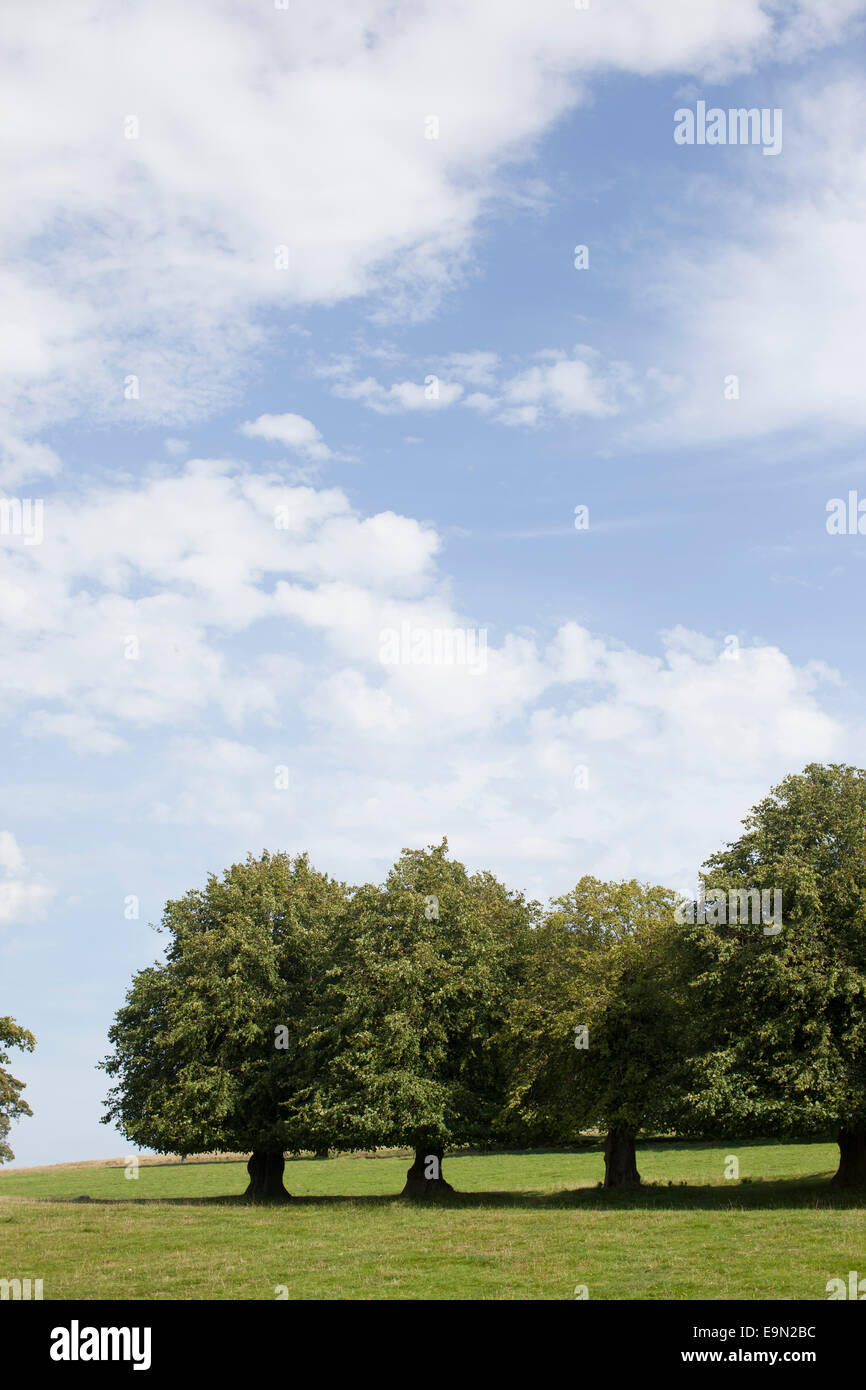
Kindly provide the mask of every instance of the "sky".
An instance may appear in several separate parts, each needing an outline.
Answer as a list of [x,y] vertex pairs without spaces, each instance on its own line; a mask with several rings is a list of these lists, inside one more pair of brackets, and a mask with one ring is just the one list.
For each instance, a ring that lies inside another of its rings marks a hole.
[[[0,691],[5,753],[0,814],[0,1009],[37,1035],[37,1051],[12,1058],[35,1115],[12,1127],[16,1166],[125,1155],[130,1145],[101,1122],[107,1031],[135,972],[160,957],[162,907],[253,851],[309,852],[316,867],[350,883],[380,882],[402,849],[447,841],[454,856],[541,900],[567,892],[584,873],[694,889],[700,867],[775,783],[812,761],[866,764],[862,602],[866,514],[864,348],[866,304],[865,0],[435,0],[306,0],[68,1],[61,9],[5,0],[0,19]],[[765,113],[747,128],[727,114]]]

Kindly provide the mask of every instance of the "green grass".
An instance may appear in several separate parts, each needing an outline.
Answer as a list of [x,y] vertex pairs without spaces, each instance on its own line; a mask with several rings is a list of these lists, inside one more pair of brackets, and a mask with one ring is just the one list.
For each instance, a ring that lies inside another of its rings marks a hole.
[[[588,1285],[590,1299],[826,1299],[826,1280],[866,1269],[866,1199],[842,1195],[827,1185],[839,1155],[834,1145],[757,1143],[720,1146],[658,1142],[640,1148],[638,1166],[647,1187],[635,1193],[605,1193],[596,1186],[603,1172],[599,1151],[446,1156],[444,1173],[460,1194],[430,1206],[399,1199],[409,1157],[381,1156],[287,1161],[286,1184],[296,1200],[284,1206],[252,1207],[242,1196],[247,1177],[243,1162],[169,1163],[140,1167],[137,1180],[126,1179],[123,1168],[104,1166],[0,1176],[0,1276],[43,1278],[45,1299],[274,1299],[276,1286],[286,1285],[291,1299],[572,1299],[576,1284]],[[726,1155],[739,1156],[740,1182],[724,1179]]]

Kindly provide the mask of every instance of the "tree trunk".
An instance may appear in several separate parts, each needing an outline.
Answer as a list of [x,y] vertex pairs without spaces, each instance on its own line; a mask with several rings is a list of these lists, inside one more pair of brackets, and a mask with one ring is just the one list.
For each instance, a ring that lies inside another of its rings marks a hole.
[[849,1131],[843,1130],[838,1133],[838,1141],[840,1152],[840,1163],[833,1180],[834,1184],[847,1187],[866,1188],[866,1131]]
[[442,1176],[443,1148],[432,1145],[416,1149],[414,1163],[407,1172],[407,1180],[401,1195],[416,1197],[434,1197],[454,1192],[453,1188]]
[[247,1165],[250,1180],[244,1196],[253,1200],[287,1200],[290,1196],[283,1184],[283,1177],[285,1164],[282,1151],[253,1151]]
[[635,1138],[629,1131],[613,1129],[607,1133],[604,1147],[605,1171],[604,1188],[618,1188],[639,1186],[641,1181],[636,1165]]

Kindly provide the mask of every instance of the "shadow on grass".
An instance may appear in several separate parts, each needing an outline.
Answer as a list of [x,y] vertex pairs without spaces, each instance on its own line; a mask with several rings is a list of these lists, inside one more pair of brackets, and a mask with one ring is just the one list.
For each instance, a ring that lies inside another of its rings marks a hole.
[[363,1209],[385,1208],[396,1203],[417,1208],[480,1209],[606,1211],[637,1210],[641,1211],[807,1209],[866,1209],[866,1191],[837,1188],[829,1181],[831,1174],[819,1174],[806,1178],[727,1183],[724,1187],[717,1185],[646,1183],[636,1190],[605,1190],[595,1185],[555,1192],[511,1191],[456,1192],[431,1199],[404,1198],[397,1194],[297,1194],[284,1201],[251,1201],[242,1194],[139,1198],[114,1198],[94,1197],[83,1203],[80,1197],[12,1197],[6,1200],[90,1207],[241,1207],[253,1210],[284,1210],[289,1216],[293,1209],[355,1207]]
[[[789,1178],[749,1179],[710,1184],[663,1179],[646,1182],[637,1189],[605,1190],[596,1182],[552,1192],[527,1189],[457,1192],[430,1199],[401,1197],[399,1191],[383,1194],[303,1194],[278,1202],[251,1201],[242,1194],[165,1196],[144,1198],[86,1197],[8,1195],[6,1201],[106,1207],[237,1207],[265,1209],[333,1208],[347,1205],[372,1210],[398,1203],[419,1208],[543,1210],[638,1211],[816,1209],[866,1209],[866,1191],[838,1188],[831,1183],[834,1168],[805,1176],[801,1173]],[[568,1148],[460,1149],[446,1155],[446,1163],[469,1157],[602,1156],[602,1141],[589,1139]],[[681,1152],[718,1152],[720,1143],[655,1135],[638,1143],[638,1166],[643,1158],[653,1155],[664,1161],[674,1149]],[[804,1140],[748,1139],[735,1142],[738,1151],[749,1148],[803,1146]],[[335,1155],[331,1163],[347,1158],[391,1159],[411,1157],[410,1151],[388,1150],[372,1154]],[[286,1156],[286,1182],[292,1187],[291,1163],[315,1161],[312,1155]],[[217,1159],[219,1163],[245,1165],[242,1159]],[[181,1167],[180,1163],[170,1162],[159,1167]],[[199,1164],[189,1164],[186,1171],[193,1172]]]

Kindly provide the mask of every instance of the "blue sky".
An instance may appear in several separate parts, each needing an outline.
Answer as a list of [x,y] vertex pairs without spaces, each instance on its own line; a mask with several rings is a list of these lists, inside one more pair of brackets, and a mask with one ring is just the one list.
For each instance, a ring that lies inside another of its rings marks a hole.
[[[566,891],[585,872],[687,886],[768,786],[811,760],[865,762],[860,602],[866,538],[827,534],[827,502],[865,487],[862,323],[866,323],[863,2],[596,4],[581,12],[559,0],[390,5],[374,0],[251,11],[237,4],[80,4],[48,21],[24,3],[7,5],[1,25],[15,36],[0,85],[4,172],[0,290],[0,487],[5,498],[45,504],[38,545],[6,524],[0,543],[6,772],[0,829],[0,1008],[37,1034],[38,1051],[15,1061],[35,1114],[12,1130],[18,1165],[124,1154],[126,1141],[100,1124],[106,1032],[133,973],[158,955],[162,905],[253,850],[309,850],[317,866],[349,881],[380,880],[401,849],[448,838],[456,856],[542,898]],[[782,111],[782,152],[768,158],[759,145],[676,145],[675,112],[698,105]],[[381,634],[404,623],[414,632],[486,633],[485,666],[381,662]],[[589,268],[574,268],[575,246],[588,246]]]

